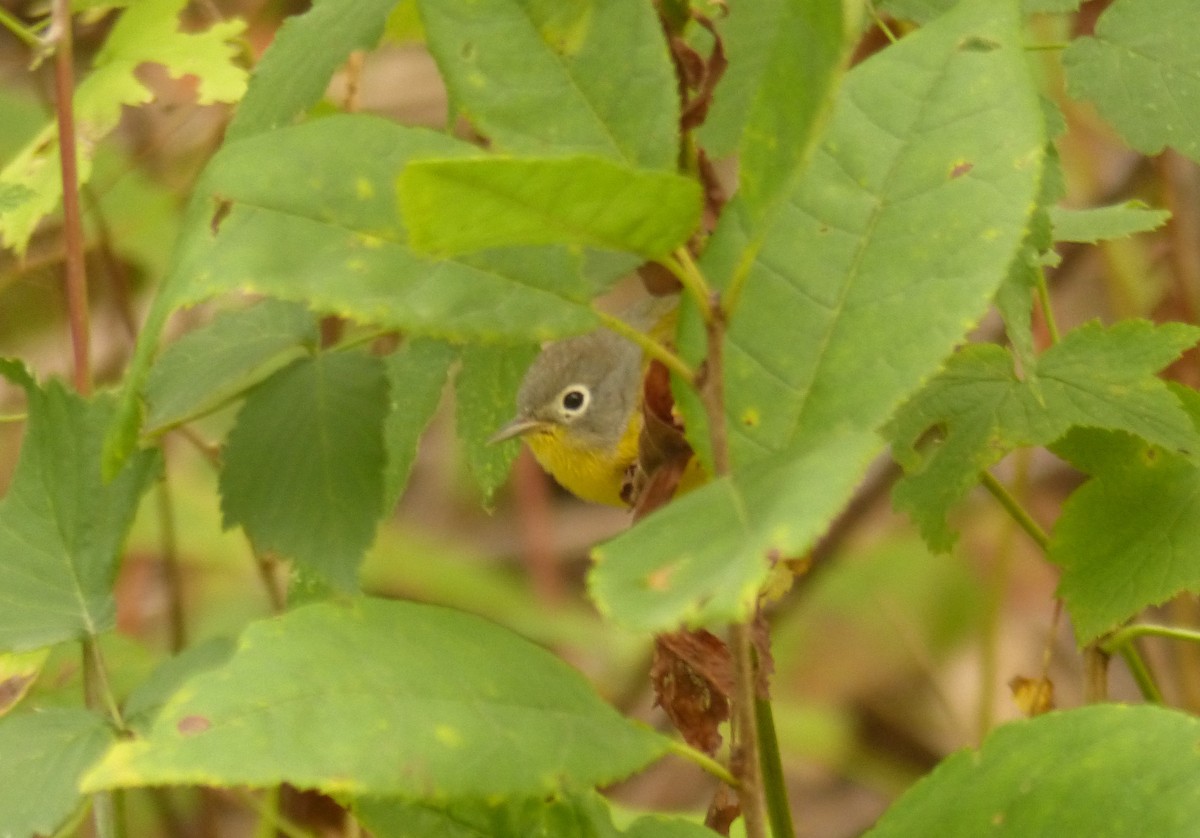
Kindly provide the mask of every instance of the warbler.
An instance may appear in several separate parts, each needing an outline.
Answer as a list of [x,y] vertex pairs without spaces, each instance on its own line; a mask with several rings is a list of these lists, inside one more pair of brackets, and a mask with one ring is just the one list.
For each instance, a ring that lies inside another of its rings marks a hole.
[[541,466],[563,487],[584,500],[618,506],[627,505],[622,493],[637,457],[643,418],[640,404],[642,377],[645,365],[640,347],[609,330],[601,329],[588,334],[557,341],[546,346],[528,370],[518,390],[516,415],[488,441],[494,443],[521,436]]

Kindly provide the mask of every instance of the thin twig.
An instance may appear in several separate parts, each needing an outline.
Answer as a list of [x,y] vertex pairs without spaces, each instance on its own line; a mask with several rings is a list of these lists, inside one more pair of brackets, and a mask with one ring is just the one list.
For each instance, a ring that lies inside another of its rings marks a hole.
[[178,654],[187,644],[185,612],[183,605],[183,581],[177,543],[177,534],[174,507],[169,480],[169,472],[165,470],[156,487],[156,496],[160,529],[160,552],[168,603],[169,631],[169,645],[173,654]]
[[768,818],[773,838],[794,838],[795,834],[783,770],[777,735],[774,723],[772,706],[769,699],[760,697],[755,702],[755,715],[758,739],[761,754],[760,765]]
[[705,321],[710,321],[714,314],[712,302],[713,294],[691,255],[690,251],[685,247],[680,247],[670,256],[662,260],[661,264],[669,270],[680,282],[698,306]]
[[724,782],[732,788],[736,789],[739,785],[738,779],[722,764],[703,752],[686,744],[686,743],[673,740],[670,746],[671,752],[692,762],[712,776]]
[[748,621],[729,625],[729,641],[734,667],[734,698],[731,725],[731,747],[734,758],[734,768],[739,780],[737,791],[747,838],[766,838],[766,821],[764,815],[764,799],[760,759],[760,744],[755,707],[757,699],[755,686],[756,676],[753,664],[753,648],[750,625]]
[[42,47],[40,39],[14,16],[0,6],[0,25],[7,29],[16,37],[28,46],[36,50]]
[[1035,542],[1043,552],[1048,552],[1050,539],[1044,531],[1024,508],[991,473],[985,470],[981,474],[981,482],[984,488],[1006,509],[1016,522]]
[[54,0],[52,8],[54,32],[57,37],[55,63],[56,114],[59,139],[59,152],[62,187],[65,244],[66,294],[74,363],[73,378],[76,390],[84,397],[91,395],[92,381],[90,362],[90,331],[87,282],[84,260],[84,246],[77,166],[77,152],[73,106],[73,54],[70,0]]
[[638,345],[648,356],[661,362],[686,382],[691,383],[695,381],[696,374],[679,356],[648,335],[615,316],[598,309],[592,309],[605,327]]

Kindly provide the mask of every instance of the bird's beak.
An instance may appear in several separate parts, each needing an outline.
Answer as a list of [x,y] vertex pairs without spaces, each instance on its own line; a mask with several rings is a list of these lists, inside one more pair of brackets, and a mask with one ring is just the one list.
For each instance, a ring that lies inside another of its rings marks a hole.
[[487,440],[488,445],[496,444],[525,434],[544,427],[546,423],[536,419],[518,416],[499,429],[492,437]]

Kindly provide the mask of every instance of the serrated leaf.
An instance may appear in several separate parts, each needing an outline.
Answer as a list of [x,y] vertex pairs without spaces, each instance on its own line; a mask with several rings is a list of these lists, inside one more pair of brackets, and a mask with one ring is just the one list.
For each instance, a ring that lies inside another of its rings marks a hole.
[[532,154],[593,154],[650,169],[675,169],[677,159],[679,106],[675,74],[653,5],[606,0],[478,0],[472,4],[436,2],[419,3],[429,49],[436,60],[454,105],[499,150]]
[[1053,207],[1048,210],[1056,241],[1090,243],[1121,238],[1138,233],[1153,231],[1166,223],[1172,215],[1169,211],[1151,209],[1142,202],[1134,200],[1117,205],[1080,210],[1074,210],[1061,207]]
[[484,495],[485,503],[490,505],[493,494],[506,480],[520,446],[515,441],[489,446],[488,441],[498,429],[516,415],[516,395],[523,377],[538,351],[536,346],[501,347],[497,346],[470,346],[463,352],[462,365],[455,382],[457,435],[463,447],[468,467]]
[[606,616],[635,630],[656,631],[675,630],[680,624],[699,625],[743,620],[750,612],[774,563],[803,555],[823,533],[861,477],[871,457],[883,446],[874,432],[836,433],[807,449],[789,451],[696,489],[646,517],[629,531],[593,550],[594,565],[588,579],[589,593]]
[[739,150],[739,197],[747,213],[756,223],[767,213],[769,206],[792,190],[793,176],[809,157],[815,135],[829,108],[847,41],[843,32],[843,5],[841,0],[767,0],[763,2],[733,5],[719,26],[730,64],[715,92],[708,116],[697,135],[713,156],[722,157]]
[[319,336],[314,316],[302,305],[275,300],[264,300],[245,308],[221,313],[209,324],[185,335],[164,351],[148,375],[145,391],[147,405],[146,432],[154,434],[215,409],[303,355],[316,344]]
[[324,96],[331,77],[354,49],[371,49],[380,41],[387,19],[397,0],[316,0],[307,12],[287,18],[276,32],[269,47],[255,66],[246,93],[225,132],[228,142],[283,126]]
[[439,798],[535,795],[614,781],[664,754],[670,740],[627,720],[603,703],[579,674],[541,648],[483,619],[440,607],[361,598],[348,604],[314,604],[248,627],[231,662],[191,679],[161,710],[147,736],[117,744],[83,782],[85,789],[174,784],[273,786],[280,783],[352,795],[401,795]]
[[[198,104],[236,101],[245,89],[246,71],[234,63],[235,41],[246,25],[239,19],[220,21],[201,33],[181,31],[178,18],[187,0],[140,0],[121,13],[94,61],[93,71],[78,84],[74,97],[80,183],[87,183],[91,170],[91,152],[118,123],[123,106],[135,106],[152,102],[155,94],[134,74],[138,67],[147,62],[162,64],[172,76],[195,76]],[[0,237],[7,246],[22,254],[38,222],[55,208],[61,196],[57,126],[50,122],[0,173],[0,183],[20,185],[33,192],[35,196],[0,217]]]
[[416,160],[406,166],[398,181],[400,204],[409,228],[409,240],[414,250],[437,256],[451,256],[505,246],[566,244],[637,253],[648,259],[661,258],[685,242],[699,225],[702,194],[696,181],[670,172],[632,169],[599,157],[573,157],[534,159],[500,158],[448,160]]
[[9,836],[49,835],[54,833],[82,801],[78,786],[81,775],[95,764],[115,738],[114,732],[98,715],[82,710],[55,709],[9,716],[0,719],[0,835]]
[[1070,615],[1078,642],[1082,645],[1112,629],[1148,606],[1159,604],[1184,591],[1200,591],[1200,534],[1194,524],[1200,514],[1200,471],[1194,463],[1151,447],[1125,435],[1076,432],[1054,450],[1091,475],[1091,479],[1067,500],[1052,535],[1048,557],[1063,568],[1058,591]]
[[[1019,379],[1010,355],[999,346],[989,344],[969,346],[950,359],[944,371],[896,414],[890,429],[896,457],[909,472],[893,491],[896,504],[914,516],[927,543],[935,550],[948,550],[955,540],[945,524],[946,512],[978,482],[978,475],[1016,447],[1051,444],[1075,425],[1122,430],[1173,450],[1200,453],[1200,434],[1165,382],[1153,375],[1200,338],[1200,330],[1179,323],[1156,327],[1145,321],[1125,321],[1107,329],[1094,322],[1078,328],[1037,358],[1036,366]],[[941,438],[924,453],[918,452],[918,442],[931,431]]]
[[1200,109],[1200,66],[1196,61],[1196,33],[1200,28],[1200,6],[1190,0],[1115,0],[1096,22],[1094,37],[1076,38],[1064,52],[1062,62],[1066,74],[1067,92],[1074,98],[1090,101],[1132,147],[1147,154],[1156,154],[1168,145],[1196,161],[1200,161],[1200,129],[1195,118]]
[[[1045,143],[1043,118],[1029,78],[1014,1],[966,0],[947,14],[855,67],[847,75],[826,136],[752,264],[731,317],[725,354],[725,382],[731,454],[735,469],[847,422],[851,428],[874,429],[935,369],[985,311],[1023,240],[1038,188]],[[724,217],[700,264],[709,277],[730,278],[743,258],[749,234]],[[705,452],[704,413],[683,399],[691,442]],[[685,322],[680,344],[693,354],[701,344]]]
[[458,349],[445,343],[420,339],[406,341],[401,348],[386,359],[390,406],[384,426],[385,445],[387,450],[384,493],[384,509],[392,508],[403,492],[416,456],[419,439],[437,408],[452,365],[458,358]]
[[355,352],[330,352],[297,361],[265,381],[246,398],[225,446],[221,479],[221,504],[224,526],[242,525],[257,550],[274,552],[293,559],[342,589],[354,589],[361,556],[374,538],[375,526],[382,512],[384,455],[383,424],[388,406],[387,380],[381,359]]
[[87,402],[54,380],[41,388],[19,362],[0,359],[0,374],[27,391],[29,424],[9,492],[0,503],[0,650],[26,650],[99,633],[112,627],[116,615],[112,594],[118,554],[142,493],[156,472],[159,460],[155,451],[143,451],[131,457],[125,469],[109,483],[101,479],[100,450],[112,409],[111,400],[102,396]]
[[407,230],[395,202],[395,175],[414,159],[478,156],[480,149],[427,130],[410,128],[369,116],[341,116],[262,134],[226,146],[210,163],[198,192],[232,204],[227,217],[219,219],[214,237],[207,217],[191,218],[159,305],[174,308],[229,291],[248,290],[307,303],[312,308],[433,337],[480,338],[548,337],[588,328],[596,320],[586,304],[597,288],[581,272],[582,258],[562,248],[526,248],[459,259],[435,260],[416,255],[409,247]]
[[1200,738],[1200,723],[1194,717],[1162,707],[1101,704],[1006,724],[990,734],[979,751],[963,750],[949,757],[898,800],[864,838],[892,838],[929,834],[932,828],[940,838],[1055,836],[1094,836],[1098,838],[1124,838],[1133,835],[1179,838],[1192,835],[1200,812],[1200,758],[1193,744]]
[[561,838],[711,838],[717,834],[702,826],[677,819],[656,816],[639,818],[626,830],[617,829],[613,824],[607,801],[599,793],[589,792],[560,797],[529,799],[506,799],[489,801],[463,800],[440,803],[435,801],[357,800],[354,809],[356,817],[380,838],[424,838],[435,835],[441,838],[529,838],[534,835]]

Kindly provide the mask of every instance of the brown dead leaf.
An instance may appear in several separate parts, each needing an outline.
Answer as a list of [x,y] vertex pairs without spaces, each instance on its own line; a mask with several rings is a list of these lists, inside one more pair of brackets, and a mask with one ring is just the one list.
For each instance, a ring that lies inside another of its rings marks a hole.
[[741,813],[740,806],[736,793],[727,786],[721,784],[716,791],[706,814],[705,826],[723,836],[729,836],[732,823]]
[[654,657],[651,672],[657,703],[690,745],[713,756],[723,741],[717,728],[729,718],[729,697],[733,688],[732,662],[728,648],[722,640],[706,630],[685,630],[656,636]]
[[1009,680],[1009,685],[1013,699],[1022,713],[1028,717],[1038,716],[1055,709],[1053,682],[1047,677],[1030,678],[1018,675]]

